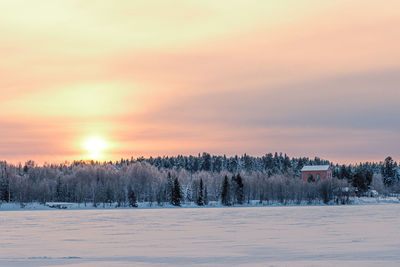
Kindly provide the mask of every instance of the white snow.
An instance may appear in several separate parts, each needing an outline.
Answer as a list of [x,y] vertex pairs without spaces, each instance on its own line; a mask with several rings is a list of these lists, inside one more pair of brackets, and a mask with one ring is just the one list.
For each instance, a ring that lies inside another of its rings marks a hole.
[[329,169],[331,167],[328,165],[315,165],[311,166],[305,166],[300,170],[303,171],[325,171]]
[[194,265],[199,266],[400,266],[400,204],[386,204],[370,205],[327,206],[255,207],[209,208],[145,209],[61,210],[56,209],[44,210],[0,211],[0,266],[190,266]]
[[[80,203],[58,202],[47,202],[43,204],[37,202],[24,204],[0,202],[0,211],[36,210],[51,210],[58,209],[81,210],[89,210],[93,209],[97,210],[106,209],[132,209],[131,207],[118,207],[117,203],[106,204],[100,203],[94,208],[93,203]],[[220,203],[222,202],[210,201],[207,206],[199,207],[195,202],[184,202],[181,207],[176,207],[170,204],[166,203],[159,205],[157,203],[143,202],[138,202],[138,207],[133,209],[152,209],[173,208],[206,208],[225,207]],[[370,204],[400,204],[400,195],[396,196],[388,197],[381,196],[371,197],[350,197],[349,204],[361,205]],[[311,203],[304,201],[300,203],[288,201],[283,204],[275,201],[264,201],[261,203],[257,200],[253,200],[240,206],[241,207],[252,207],[275,206],[300,206],[321,205],[326,206],[322,200],[316,200]],[[329,205],[337,205],[332,200]],[[344,192],[348,192],[347,186],[344,191]]]

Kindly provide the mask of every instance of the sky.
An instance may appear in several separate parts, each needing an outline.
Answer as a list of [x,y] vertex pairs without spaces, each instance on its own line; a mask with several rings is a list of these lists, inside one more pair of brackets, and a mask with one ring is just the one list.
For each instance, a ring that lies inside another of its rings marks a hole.
[[40,163],[79,159],[117,160],[123,157],[186,155],[204,152],[221,155],[248,154],[256,156],[277,151],[293,156],[319,157],[341,163],[382,160],[390,154],[397,161],[400,157],[400,1],[352,0],[323,1],[319,0],[243,1],[186,0],[110,1],[64,1],[42,0],[34,1],[2,0],[0,7],[0,160],[23,162],[30,159]]

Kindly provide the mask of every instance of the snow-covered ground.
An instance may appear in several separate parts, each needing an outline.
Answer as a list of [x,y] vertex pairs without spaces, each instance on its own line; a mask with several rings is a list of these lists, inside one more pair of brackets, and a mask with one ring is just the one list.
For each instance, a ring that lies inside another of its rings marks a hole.
[[328,206],[249,207],[216,208],[154,209],[45,210],[0,211],[0,266],[192,266],[333,266],[400,266],[400,205],[395,204]]
[[[0,211],[36,210],[43,210],[66,209],[73,210],[104,209],[133,209],[130,207],[118,207],[117,203],[105,204],[100,203],[95,208],[92,203],[79,203],[57,202],[48,202],[44,204],[38,203],[29,203],[21,205],[20,203],[12,203],[0,202]],[[400,197],[352,197],[347,205],[360,205],[383,204],[400,204]],[[211,201],[207,206],[199,207],[195,202],[186,202],[181,205],[181,207],[176,207],[170,204],[162,204],[161,206],[155,203],[151,203],[147,202],[143,203],[138,203],[138,207],[135,209],[150,209],[173,208],[200,208],[223,207],[221,202]],[[275,206],[311,206],[320,205],[327,206],[322,201],[318,201],[311,203],[306,202],[298,203],[292,203],[290,202],[283,204],[279,202],[269,202],[265,201],[262,203],[256,200],[241,205],[236,205],[236,207],[252,207]],[[339,205],[333,202],[327,205]]]

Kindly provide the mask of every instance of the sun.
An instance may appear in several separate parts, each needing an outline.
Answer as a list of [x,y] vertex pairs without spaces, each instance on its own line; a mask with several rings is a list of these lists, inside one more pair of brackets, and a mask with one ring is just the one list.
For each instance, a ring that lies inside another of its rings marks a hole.
[[88,153],[88,157],[89,159],[98,160],[103,158],[104,156],[104,152],[109,146],[109,145],[105,140],[100,137],[96,136],[93,136],[88,138],[84,141],[83,146],[87,152]]

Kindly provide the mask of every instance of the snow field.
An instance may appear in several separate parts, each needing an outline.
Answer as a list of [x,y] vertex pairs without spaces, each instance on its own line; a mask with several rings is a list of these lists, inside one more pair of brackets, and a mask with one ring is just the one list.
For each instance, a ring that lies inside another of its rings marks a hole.
[[395,204],[375,205],[325,206],[257,207],[160,209],[51,210],[19,211],[0,211],[0,266],[233,266],[400,266],[400,206]]

